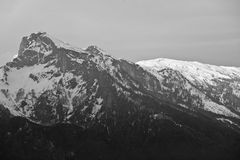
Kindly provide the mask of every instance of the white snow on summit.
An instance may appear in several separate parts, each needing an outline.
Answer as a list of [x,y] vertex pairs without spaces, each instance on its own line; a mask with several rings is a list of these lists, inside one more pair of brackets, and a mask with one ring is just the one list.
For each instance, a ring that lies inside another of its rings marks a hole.
[[212,85],[216,85],[214,81],[211,80],[216,79],[223,79],[240,78],[240,68],[234,67],[217,66],[213,65],[205,64],[197,62],[182,61],[163,58],[159,58],[157,59],[141,61],[137,62],[137,64],[147,69],[159,71],[165,68],[170,68],[178,71],[186,77],[189,81],[194,82],[194,81],[201,84],[205,84],[207,83]]
[[[225,100],[221,100],[220,103],[215,103],[217,102],[211,100],[208,96],[205,95],[205,91],[212,87],[224,87],[219,81],[224,83],[231,87],[232,94],[239,98],[240,98],[240,68],[236,67],[232,67],[218,66],[200,63],[198,62],[193,62],[176,60],[161,58],[156,59],[141,61],[136,63],[157,77],[163,89],[165,87],[162,83],[164,80],[165,73],[160,71],[167,69],[171,69],[180,73],[192,84],[187,84],[183,87],[189,91],[191,95],[199,97],[202,101],[203,106],[204,110],[206,110],[218,114],[239,118],[239,116],[234,113],[222,104]],[[199,88],[203,88],[203,91],[196,88],[197,85]],[[220,93],[223,95],[228,93]],[[220,94],[216,92],[215,94]],[[227,100],[229,99],[224,99]]]
[[46,34],[43,35],[51,39],[58,48],[63,48],[74,51],[79,52],[86,52],[84,50],[78,47],[75,47],[58,39],[46,33]]

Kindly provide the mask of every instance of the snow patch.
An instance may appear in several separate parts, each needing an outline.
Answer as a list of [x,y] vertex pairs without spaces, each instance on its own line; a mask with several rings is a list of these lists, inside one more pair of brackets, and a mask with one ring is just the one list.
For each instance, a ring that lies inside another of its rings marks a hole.
[[237,124],[228,119],[224,118],[217,118],[217,120],[222,121],[220,122],[226,123],[237,126],[239,129],[240,127],[238,124]]
[[102,106],[103,99],[101,98],[97,98],[95,103],[92,109],[92,113],[91,117],[95,117],[96,115],[100,110]]
[[60,40],[59,40],[56,38],[48,34],[43,35],[51,39],[56,46],[56,47],[60,48],[64,48],[70,50],[81,53],[84,52],[85,54],[85,51],[83,49],[76,47],[73,46]]

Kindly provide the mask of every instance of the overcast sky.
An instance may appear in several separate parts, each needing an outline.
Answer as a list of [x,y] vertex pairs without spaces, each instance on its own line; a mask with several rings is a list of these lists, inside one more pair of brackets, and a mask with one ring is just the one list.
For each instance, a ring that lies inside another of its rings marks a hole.
[[185,60],[191,60],[220,65],[240,66],[240,0],[0,0],[0,64],[2,64],[16,54],[20,43],[21,37],[37,31],[45,31],[54,36],[66,42],[84,48],[92,44],[96,45],[105,50],[110,54],[116,57],[123,58],[134,61],[157,58],[169,58]]

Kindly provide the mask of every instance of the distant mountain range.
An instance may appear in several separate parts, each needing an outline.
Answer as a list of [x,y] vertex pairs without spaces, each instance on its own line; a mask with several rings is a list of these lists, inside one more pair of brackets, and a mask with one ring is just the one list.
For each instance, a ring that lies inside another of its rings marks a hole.
[[[217,66],[194,62],[180,61],[162,58],[134,63],[126,60],[113,58],[97,46],[90,46],[85,49],[74,47],[55,38],[45,33],[34,33],[23,38],[17,56],[10,62],[0,68],[0,116],[2,128],[1,134],[3,138],[0,148],[0,156],[23,159],[56,159],[61,155],[67,159],[78,159],[81,155],[85,158],[100,159],[144,159],[160,157],[164,159],[223,159],[227,158],[238,159],[240,147],[240,68]],[[99,139],[89,142],[75,137],[86,133],[89,140],[98,135]],[[58,144],[58,137],[65,138],[66,142]],[[63,135],[57,135],[56,127],[61,130]],[[4,147],[16,142],[20,144],[10,147]],[[34,151],[25,148],[27,146],[36,147]],[[44,156],[38,157],[42,150],[46,150]],[[127,153],[122,157],[113,157],[117,154]],[[96,150],[105,150],[101,152],[91,150],[92,146]],[[71,147],[64,148],[69,141]],[[25,138],[17,137],[20,132]],[[86,147],[91,147],[85,150],[78,150]],[[46,135],[54,135],[51,139]],[[16,129],[8,128],[15,125]],[[40,137],[40,142],[34,137]],[[15,154],[8,154],[20,150]],[[117,150],[112,150],[113,145]],[[152,148],[152,152],[148,149]]]

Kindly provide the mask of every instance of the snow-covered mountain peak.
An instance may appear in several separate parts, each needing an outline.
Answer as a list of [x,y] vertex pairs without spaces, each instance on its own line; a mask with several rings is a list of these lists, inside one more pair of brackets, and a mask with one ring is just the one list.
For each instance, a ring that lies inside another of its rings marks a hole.
[[212,70],[217,70],[217,67],[219,71],[219,69],[226,70],[228,70],[230,73],[232,70],[239,71],[240,69],[240,67],[234,67],[224,66],[220,66],[208,64],[202,63],[195,61],[187,61],[179,60],[164,58],[156,58],[158,59],[146,60],[145,60],[137,62],[137,64],[140,64],[145,66],[161,68],[161,67],[165,68],[165,66],[168,66],[169,68],[178,67],[193,67],[204,68]]
[[50,35],[45,32],[39,32],[37,33],[32,33],[31,35],[23,37],[19,47],[18,56],[22,56],[24,52],[29,50],[34,51],[37,53],[40,53],[45,55],[45,56],[49,55],[54,52],[54,49],[61,49],[71,50],[77,52],[85,52],[83,49],[76,47],[73,46],[58,39]]
[[[147,60],[138,62],[136,63],[150,72],[158,78],[163,87],[168,87],[171,81],[175,85],[174,88],[179,88],[188,90],[188,93],[196,99],[196,97],[201,97],[203,103],[211,110],[213,105],[208,102],[211,102],[217,103],[218,107],[214,107],[214,113],[222,104],[228,108],[235,110],[236,112],[240,112],[239,104],[240,100],[240,68],[236,67],[232,67],[220,66],[205,64],[197,62],[184,61],[161,58],[157,58],[159,59]],[[181,93],[180,95],[185,95]]]
[[159,71],[163,69],[168,68],[179,71],[181,73],[189,80],[192,81],[197,81],[202,83],[206,82],[210,83],[215,79],[223,79],[240,78],[240,68],[234,67],[217,66],[213,65],[205,64],[197,62],[194,62],[177,60],[162,58],[157,58],[159,59],[147,60],[138,62],[136,63],[145,68],[152,69]]
[[63,48],[69,50],[71,50],[77,52],[85,52],[84,49],[71,45],[68,43],[62,41],[46,33],[44,36],[50,38],[54,43],[57,48]]

